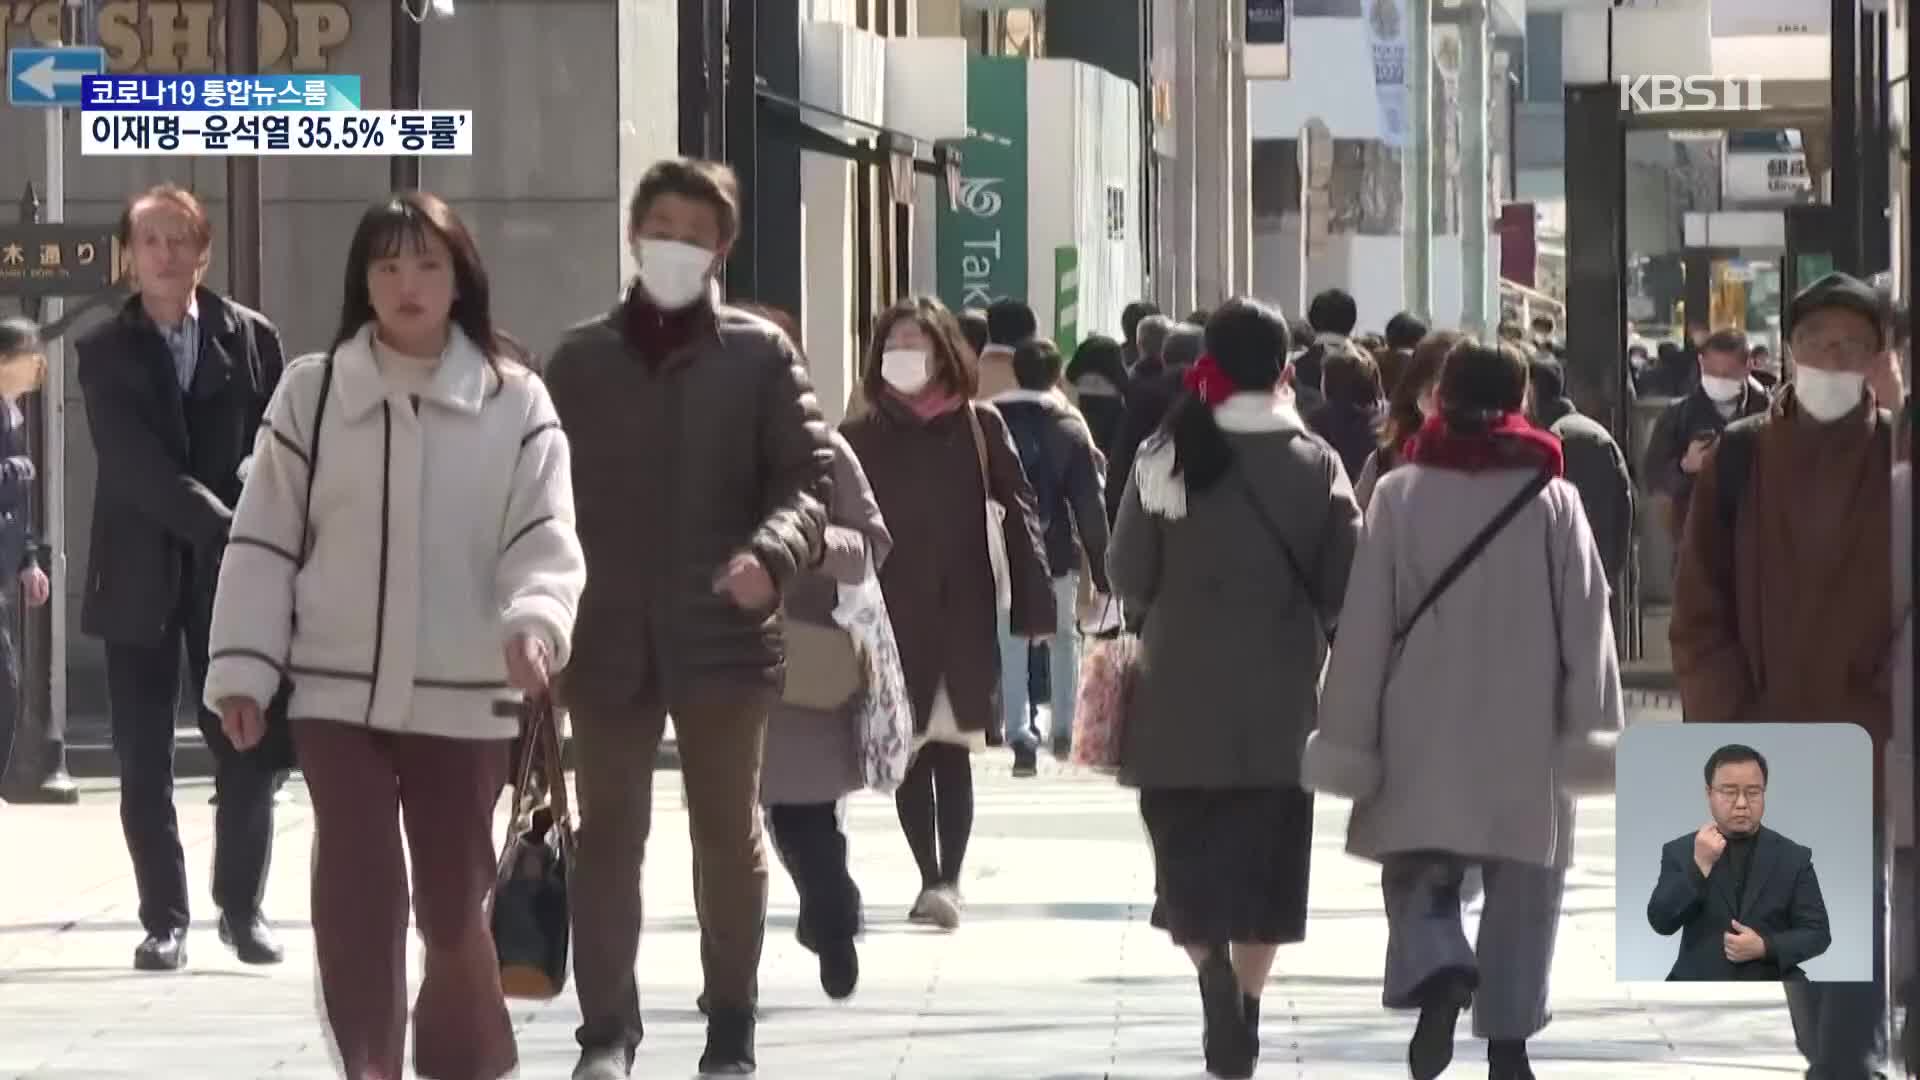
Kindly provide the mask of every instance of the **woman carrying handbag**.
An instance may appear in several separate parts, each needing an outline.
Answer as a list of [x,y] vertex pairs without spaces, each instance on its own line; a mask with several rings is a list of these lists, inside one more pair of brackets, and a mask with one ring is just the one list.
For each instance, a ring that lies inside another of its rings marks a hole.
[[411,902],[425,947],[424,981],[413,1007],[415,1071],[434,1080],[491,1080],[514,1070],[518,1058],[484,903],[497,874],[492,817],[519,725],[519,697],[544,695],[550,673],[566,663],[586,563],[575,532],[568,447],[543,384],[514,358],[491,324],[488,282],[470,234],[444,201],[409,192],[368,209],[350,243],[341,326],[331,351],[290,364],[273,399],[234,522],[215,603],[206,696],[236,747],[250,748],[265,735],[263,711],[285,674],[292,680],[291,728],[314,809],[313,924],[323,1003],[338,1070],[351,1080],[399,1080],[405,1073],[409,885],[402,826],[411,856]]

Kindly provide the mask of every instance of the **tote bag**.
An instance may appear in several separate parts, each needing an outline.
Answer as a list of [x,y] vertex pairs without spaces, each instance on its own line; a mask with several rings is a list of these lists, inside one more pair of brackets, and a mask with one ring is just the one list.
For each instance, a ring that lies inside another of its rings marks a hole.
[[523,713],[525,751],[519,764],[514,805],[490,903],[489,922],[497,953],[503,990],[507,997],[550,1000],[565,988],[569,968],[570,920],[569,888],[576,844],[556,719],[550,697],[528,702]]
[[860,585],[841,585],[833,619],[842,627],[862,665],[860,683],[848,706],[854,713],[851,728],[857,743],[855,751],[866,787],[881,794],[892,794],[904,779],[909,764],[914,736],[914,710],[904,677],[898,646],[879,581],[870,567]]
[[1099,624],[1104,628],[1084,634],[1090,642],[1082,659],[1080,683],[1077,692],[1071,746],[1071,763],[1102,772],[1116,772],[1121,766],[1125,732],[1138,680],[1141,651],[1140,637],[1119,628],[1125,624],[1111,598],[1107,601]]

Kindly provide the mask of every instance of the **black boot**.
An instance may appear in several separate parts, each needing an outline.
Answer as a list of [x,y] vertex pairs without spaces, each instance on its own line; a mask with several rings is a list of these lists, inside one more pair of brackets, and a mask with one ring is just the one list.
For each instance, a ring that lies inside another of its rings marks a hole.
[[1488,1048],[1489,1080],[1534,1080],[1534,1074],[1531,1069],[1524,1040],[1490,1040]]
[[1254,995],[1243,995],[1243,1009],[1253,1058],[1257,1062],[1260,1053],[1259,1032],[1261,998]]
[[755,1018],[753,1009],[710,1005],[706,1047],[699,1061],[699,1074],[703,1077],[745,1076],[754,1074],[756,1068],[754,1046]]
[[1223,948],[1211,954],[1200,970],[1199,977],[1204,1016],[1203,1051],[1208,1074],[1221,1080],[1245,1080],[1253,1075],[1254,1056],[1251,1031],[1237,979],[1227,950]]
[[1460,1013],[1470,1004],[1474,982],[1473,973],[1462,969],[1445,969],[1430,976],[1415,994],[1421,1006],[1420,1016],[1408,1048],[1408,1064],[1414,1080],[1436,1080],[1448,1067],[1453,1059],[1455,1030]]

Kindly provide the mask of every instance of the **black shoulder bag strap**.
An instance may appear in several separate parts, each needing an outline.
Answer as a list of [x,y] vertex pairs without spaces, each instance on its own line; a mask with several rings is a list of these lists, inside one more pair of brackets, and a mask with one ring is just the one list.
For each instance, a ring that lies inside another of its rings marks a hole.
[[299,558],[296,565],[303,568],[307,560],[313,490],[316,484],[321,442],[321,428],[330,395],[334,372],[334,357],[330,351],[323,363],[323,373],[319,397],[315,409],[312,433],[309,440],[308,473],[303,503],[299,541]]
[[1402,645],[1420,619],[1479,556],[1487,546],[1554,478],[1549,470],[1542,470],[1526,483],[1520,491],[1474,536],[1460,553],[1437,577],[1410,616],[1402,622],[1392,638],[1394,646]]
[[1244,472],[1236,466],[1233,470],[1234,477],[1244,497],[1254,511],[1263,528],[1281,552],[1292,575],[1314,613],[1315,621],[1327,643],[1331,645],[1335,636],[1320,618],[1316,591],[1276,521],[1270,515],[1266,507]]

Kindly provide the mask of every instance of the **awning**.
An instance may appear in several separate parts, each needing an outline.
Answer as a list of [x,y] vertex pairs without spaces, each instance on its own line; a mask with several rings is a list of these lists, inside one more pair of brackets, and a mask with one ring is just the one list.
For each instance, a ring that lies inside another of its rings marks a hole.
[[[769,132],[803,149],[875,167],[893,168],[909,160],[915,173],[947,180],[956,201],[961,151],[949,143],[924,139],[774,92],[764,85],[756,86],[756,95]],[[808,113],[872,134],[871,142],[849,142],[805,122]],[[926,157],[920,157],[920,147],[926,147]]]

